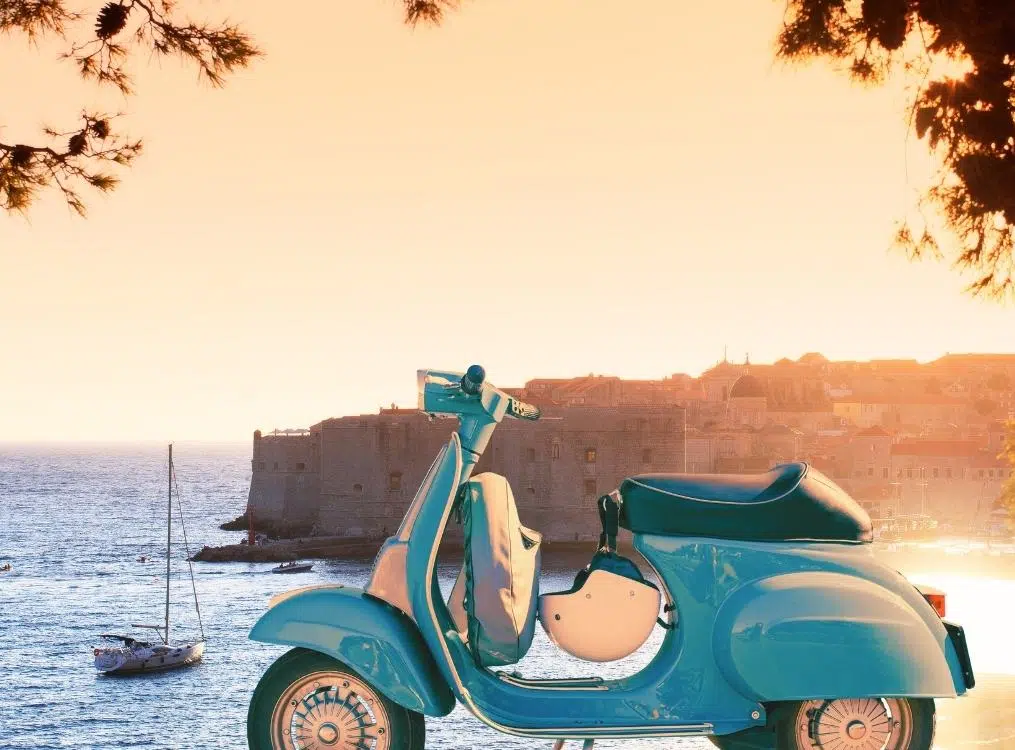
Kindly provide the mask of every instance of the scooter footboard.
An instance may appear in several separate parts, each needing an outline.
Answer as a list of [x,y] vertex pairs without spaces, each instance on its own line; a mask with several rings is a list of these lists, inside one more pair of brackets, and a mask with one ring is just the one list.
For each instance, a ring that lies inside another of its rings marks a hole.
[[252,628],[249,637],[254,641],[312,649],[334,657],[350,667],[388,698],[406,708],[432,716],[444,716],[454,708],[455,698],[426,647],[416,625],[406,615],[359,589],[337,585],[309,587],[288,592],[273,599],[269,609]]
[[919,604],[863,578],[831,572],[812,571],[785,574],[755,581],[738,589],[719,608],[713,633],[713,647],[717,665],[730,684],[745,696],[760,702],[861,696],[951,698],[965,691],[958,657],[941,620],[915,609]]

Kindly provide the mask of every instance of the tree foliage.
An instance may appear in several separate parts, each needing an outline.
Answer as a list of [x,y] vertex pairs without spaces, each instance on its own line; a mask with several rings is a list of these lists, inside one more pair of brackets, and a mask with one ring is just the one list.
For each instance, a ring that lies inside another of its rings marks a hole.
[[[1015,234],[1015,90],[1015,3],[992,0],[788,0],[785,22],[778,40],[778,55],[791,60],[826,58],[845,66],[856,80],[877,84],[899,67],[920,81],[910,115],[910,125],[941,159],[941,170],[921,203],[936,205],[960,248],[952,259],[959,268],[974,273],[971,292],[999,298],[1015,297]],[[943,255],[938,233],[926,226],[918,231],[903,222],[895,239],[913,257]],[[961,66],[967,72],[957,77],[946,72]]]
[[[232,23],[212,24],[195,22],[180,17],[173,0],[123,0],[108,2],[91,15],[69,11],[62,0],[0,0],[0,33],[19,34],[30,43],[42,36],[56,36],[68,45],[62,58],[73,63],[82,78],[115,87],[125,95],[134,93],[128,66],[132,53],[146,50],[158,56],[175,55],[196,65],[203,79],[219,88],[229,73],[244,67],[261,54],[249,36]],[[104,192],[114,189],[119,179],[110,169],[129,165],[141,152],[142,142],[117,133],[117,116],[84,110],[75,125],[61,130],[43,127],[36,142],[6,142],[0,133],[0,207],[9,212],[25,213],[45,188],[57,188],[74,211],[84,216],[85,206],[80,190],[86,186]]]

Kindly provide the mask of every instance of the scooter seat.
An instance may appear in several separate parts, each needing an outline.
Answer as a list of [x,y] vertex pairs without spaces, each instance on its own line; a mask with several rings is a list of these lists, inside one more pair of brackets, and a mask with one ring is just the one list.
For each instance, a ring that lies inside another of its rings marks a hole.
[[820,472],[805,463],[790,463],[774,467],[768,473],[741,475],[685,474],[645,474],[625,479],[620,488],[623,503],[620,516],[620,526],[636,533],[710,537],[751,541],[822,541],[868,543],[872,541],[872,525],[868,514],[842,489]]

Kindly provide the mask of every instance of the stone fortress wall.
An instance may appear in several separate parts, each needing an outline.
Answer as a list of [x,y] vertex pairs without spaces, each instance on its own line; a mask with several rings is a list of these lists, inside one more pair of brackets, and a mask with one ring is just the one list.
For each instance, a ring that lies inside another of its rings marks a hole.
[[[436,454],[457,427],[457,421],[448,419],[429,420],[416,410],[385,409],[380,414],[327,419],[301,435],[255,435],[249,505],[256,527],[259,521],[277,527],[310,528],[317,534],[382,538],[394,532]],[[510,481],[523,521],[551,540],[582,540],[596,537],[599,529],[595,498],[617,487],[624,477],[643,472],[679,472],[685,470],[685,411],[677,406],[646,407],[634,406],[609,409],[584,407],[550,410],[536,423],[506,420],[500,424],[476,471],[501,473]]]
[[[924,365],[913,360],[834,362],[812,353],[770,364],[732,364],[725,359],[696,378],[683,374],[641,381],[602,376],[533,380],[510,392],[543,408],[544,418],[534,423],[505,420],[498,428],[477,471],[493,470],[509,478],[524,522],[553,540],[587,539],[599,533],[594,498],[615,488],[626,475],[651,472],[736,473],[764,471],[781,462],[806,459],[849,491],[876,517],[924,513],[951,524],[983,523],[993,511],[996,497],[1015,470],[999,457],[1007,419],[1015,418],[1015,354],[947,355]],[[249,507],[257,524],[323,534],[381,538],[393,532],[435,455],[457,425],[455,420],[430,421],[416,410],[391,408],[375,414],[327,419],[306,430],[254,435]]]

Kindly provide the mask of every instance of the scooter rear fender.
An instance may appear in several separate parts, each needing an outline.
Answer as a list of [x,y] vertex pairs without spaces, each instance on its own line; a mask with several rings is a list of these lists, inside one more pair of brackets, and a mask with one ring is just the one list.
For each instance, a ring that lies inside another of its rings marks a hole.
[[432,716],[446,716],[455,706],[455,699],[414,623],[403,613],[358,589],[336,585],[325,585],[292,590],[273,598],[269,609],[252,628],[249,637],[254,641],[313,649],[342,661],[392,701],[408,709]]
[[751,582],[738,589],[719,608],[713,633],[713,648],[717,663],[725,679],[745,696],[761,702],[864,696],[947,698],[966,692],[962,668],[955,648],[943,623],[916,590],[894,587],[895,591],[870,580],[838,572],[808,571],[778,575]]

